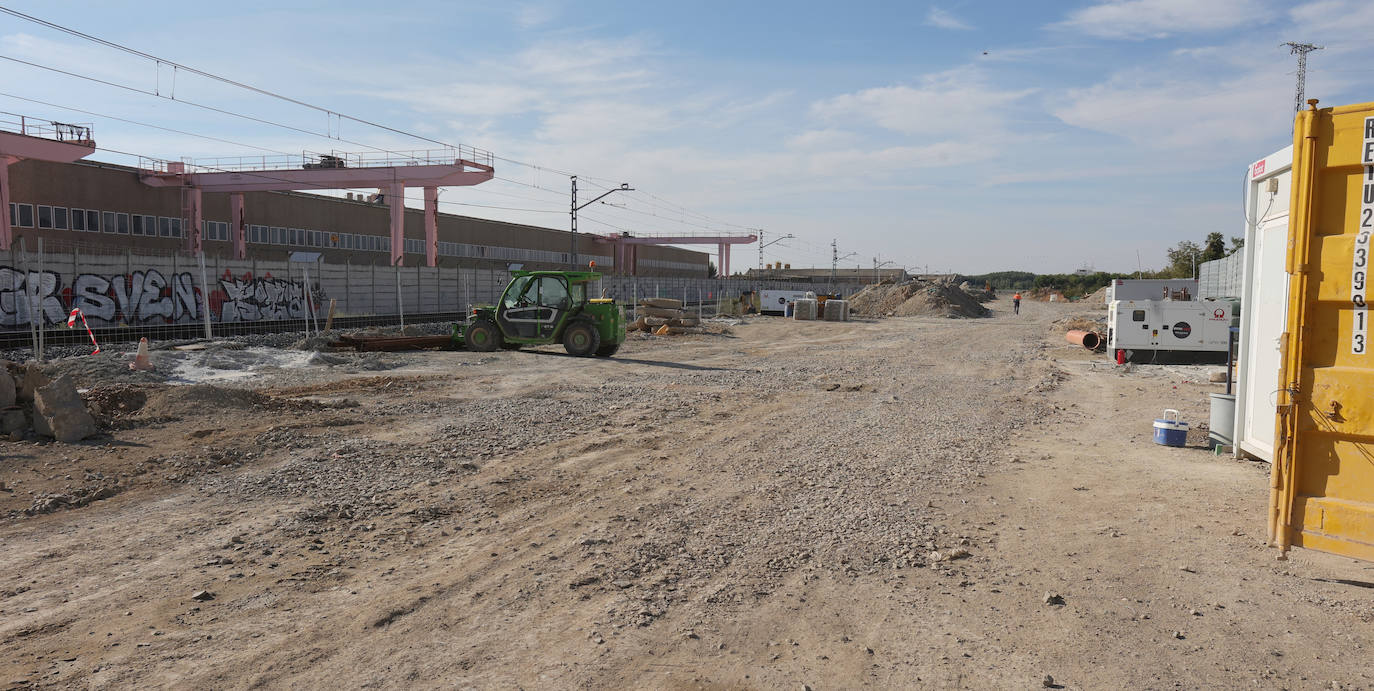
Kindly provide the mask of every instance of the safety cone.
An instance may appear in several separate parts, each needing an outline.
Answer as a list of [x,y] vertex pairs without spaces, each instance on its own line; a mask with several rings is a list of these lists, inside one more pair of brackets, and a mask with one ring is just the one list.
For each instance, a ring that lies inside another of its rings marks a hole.
[[135,359],[129,366],[133,370],[147,371],[153,369],[149,356],[147,339],[145,337],[140,339],[139,345]]

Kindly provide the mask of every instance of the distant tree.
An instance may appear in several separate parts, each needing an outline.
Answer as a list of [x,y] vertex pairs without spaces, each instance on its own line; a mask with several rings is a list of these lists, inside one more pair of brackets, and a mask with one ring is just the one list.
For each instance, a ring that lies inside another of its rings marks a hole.
[[717,278],[718,270],[714,262],[708,261],[707,273],[707,277],[712,279]]
[[1203,251],[1196,243],[1189,241],[1181,241],[1166,252],[1170,265],[1161,273],[1168,274],[1163,278],[1193,278],[1195,264],[1199,261]]
[[1225,238],[1221,232],[1212,232],[1207,236],[1201,256],[1199,258],[1199,263],[1222,258],[1227,255]]
[[1234,236],[1230,238],[1231,243],[1231,247],[1227,255],[1234,254],[1244,247],[1245,240],[1243,236],[1239,237]]

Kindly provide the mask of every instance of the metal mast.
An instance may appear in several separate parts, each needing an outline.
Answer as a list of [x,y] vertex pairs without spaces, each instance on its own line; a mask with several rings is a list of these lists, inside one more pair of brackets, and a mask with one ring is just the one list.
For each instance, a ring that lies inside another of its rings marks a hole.
[[1322,49],[1325,47],[1307,43],[1286,42],[1279,47],[1290,46],[1290,54],[1298,56],[1296,83],[1296,91],[1294,112],[1302,111],[1305,101],[1305,79],[1307,67],[1307,55],[1311,52]]

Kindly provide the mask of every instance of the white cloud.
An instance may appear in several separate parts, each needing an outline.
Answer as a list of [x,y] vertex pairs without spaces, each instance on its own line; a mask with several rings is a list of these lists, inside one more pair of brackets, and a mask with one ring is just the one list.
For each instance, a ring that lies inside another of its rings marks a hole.
[[1275,17],[1266,0],[1107,0],[1097,4],[1073,11],[1067,18],[1055,26],[1076,31],[1100,38],[1127,39],[1140,39],[1163,38],[1176,34],[1220,31],[1239,27],[1265,24]]
[[398,89],[376,89],[367,91],[367,95],[404,102],[422,112],[458,115],[494,116],[523,113],[536,108],[541,100],[543,91],[511,84],[471,83],[450,83],[406,87]]
[[1277,65],[1271,70],[1259,69],[1228,79],[1165,79],[1149,74],[1121,74],[1094,86],[1069,91],[1065,103],[1053,109],[1054,115],[1067,124],[1118,136],[1149,149],[1168,149],[1186,151],[1188,157],[1205,157],[1223,147],[1239,144],[1254,148],[1262,148],[1275,139],[1275,133],[1286,134],[1291,120],[1286,107],[1291,101],[1291,82]]
[[785,143],[787,148],[791,149],[804,150],[831,149],[848,146],[853,146],[859,138],[854,133],[836,129],[824,129],[822,130],[808,130],[788,138]]
[[1288,12],[1294,25],[1292,41],[1311,41],[1325,46],[1327,53],[1344,53],[1359,50],[1367,50],[1369,43],[1368,38],[1374,31],[1374,4],[1365,0],[1315,0],[1295,7]]
[[815,103],[812,107],[813,113],[828,121],[868,121],[886,129],[910,135],[926,135],[961,132],[977,136],[1002,128],[1007,107],[1035,91],[1031,89],[1004,90],[989,85],[982,72],[975,67],[963,67],[925,76],[917,86],[896,86],[873,88],[839,96]]
[[559,14],[559,8],[552,3],[526,3],[517,7],[515,19],[518,26],[525,29],[533,28],[544,25],[554,20]]
[[926,25],[949,30],[972,30],[974,27],[954,15],[948,11],[938,7],[932,6],[928,12],[925,22]]

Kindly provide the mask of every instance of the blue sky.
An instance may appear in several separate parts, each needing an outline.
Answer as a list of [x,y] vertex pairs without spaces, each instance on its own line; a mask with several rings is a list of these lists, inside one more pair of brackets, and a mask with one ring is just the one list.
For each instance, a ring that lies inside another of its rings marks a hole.
[[[1307,93],[1329,106],[1374,99],[1374,2],[1366,0],[1125,0],[1069,2],[671,2],[547,2],[237,3],[233,14],[211,3],[11,2],[8,7],[179,62],[410,132],[494,151],[500,181],[444,191],[445,211],[567,228],[567,170],[583,176],[583,191],[624,180],[638,189],[584,210],[581,230],[674,233],[762,228],[766,237],[798,236],[767,247],[766,260],[828,267],[832,238],[850,266],[882,261],[935,271],[1127,269],[1162,266],[1166,247],[1213,232],[1242,233],[1241,178],[1246,164],[1289,143],[1295,60],[1278,44],[1295,39],[1327,46],[1310,57]],[[354,144],[250,122],[1,60],[0,110],[94,124],[104,160],[130,162],[121,152],[165,159],[362,149]],[[4,15],[0,20],[0,55],[9,56],[291,125],[303,130],[394,150],[427,148],[427,143],[352,123],[330,124],[324,115],[190,76]],[[110,115],[232,141],[210,141],[111,120]],[[746,245],[732,256],[735,269],[757,264],[757,249]]]

